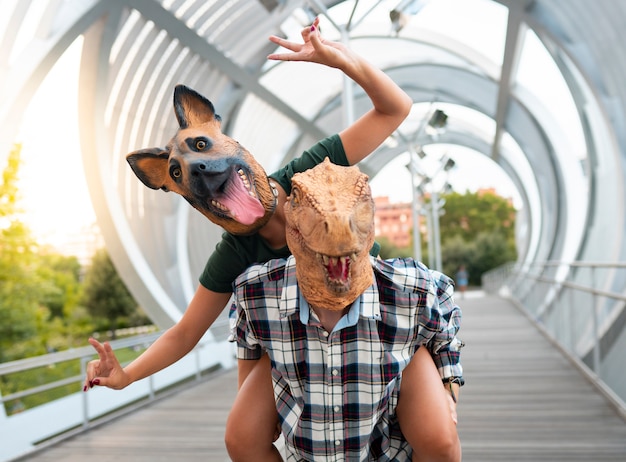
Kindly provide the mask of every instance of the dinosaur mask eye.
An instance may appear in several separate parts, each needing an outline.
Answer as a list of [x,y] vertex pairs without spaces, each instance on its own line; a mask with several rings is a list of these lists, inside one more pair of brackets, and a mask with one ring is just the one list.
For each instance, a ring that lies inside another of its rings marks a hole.
[[363,200],[355,205],[354,212],[354,223],[360,232],[365,233],[370,232],[373,226],[374,214],[372,205],[371,200]]
[[290,197],[291,203],[291,207],[294,208],[300,205],[300,192],[298,188],[293,186]]

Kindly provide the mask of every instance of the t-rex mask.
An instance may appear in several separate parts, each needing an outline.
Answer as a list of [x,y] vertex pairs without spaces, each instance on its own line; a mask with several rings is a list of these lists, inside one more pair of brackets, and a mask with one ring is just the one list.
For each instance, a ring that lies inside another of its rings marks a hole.
[[323,163],[303,173],[295,174],[292,179],[292,191],[285,205],[287,243],[296,260],[296,273],[300,288],[308,302],[313,306],[335,311],[343,309],[357,298],[373,281],[373,274],[368,254],[374,242],[374,206],[367,175],[361,173],[357,167],[342,167],[332,164],[327,157]]
[[176,192],[210,220],[233,234],[252,234],[266,224],[273,212],[276,205],[277,191],[269,181],[265,171],[249,152],[237,142],[221,132],[220,116],[216,115],[212,102],[184,85],[177,85],[174,92],[174,107],[179,126],[178,130],[165,149],[153,148],[138,150],[127,155],[127,160],[137,177],[149,188]]

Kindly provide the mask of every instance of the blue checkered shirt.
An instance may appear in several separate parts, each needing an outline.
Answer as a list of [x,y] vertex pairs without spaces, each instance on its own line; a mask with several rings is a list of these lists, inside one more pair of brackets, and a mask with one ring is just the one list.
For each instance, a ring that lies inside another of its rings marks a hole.
[[424,344],[430,350],[442,378],[461,377],[460,350],[462,343],[456,338],[462,314],[453,299],[453,284],[450,278],[411,259],[382,260],[371,258],[376,281],[355,302],[330,333],[325,331],[299,291],[295,273],[295,258],[291,257],[249,267],[234,283],[233,322],[233,337],[237,344],[238,359],[258,359],[267,351],[271,360],[275,399],[284,437],[288,461],[411,461],[411,449],[402,437],[395,413],[402,372],[419,346]]

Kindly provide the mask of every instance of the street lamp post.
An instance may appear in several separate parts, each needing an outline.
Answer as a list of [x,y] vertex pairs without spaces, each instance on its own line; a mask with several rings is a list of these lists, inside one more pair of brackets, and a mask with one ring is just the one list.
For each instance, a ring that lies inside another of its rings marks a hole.
[[422,261],[421,246],[421,233],[419,227],[419,215],[421,208],[421,196],[418,191],[418,187],[415,180],[415,176],[416,174],[412,160],[413,160],[413,153],[411,152],[410,156],[409,169],[411,173],[412,207],[411,206],[412,213],[413,231],[413,256],[415,260]]
[[[409,158],[408,168],[411,176],[413,232],[413,255],[415,260],[422,261],[421,244],[421,235],[419,225],[419,219],[422,208],[421,198],[424,192],[424,188],[443,170],[448,170],[455,164],[449,157],[444,158],[434,175],[428,175],[419,168],[417,159],[424,159],[426,154],[418,142],[421,135],[425,132],[432,136],[445,128],[448,116],[441,110],[437,109],[433,111],[427,111],[421,121],[411,140],[407,140],[398,130],[397,135],[405,142],[408,148]],[[431,206],[431,214],[426,213],[428,238],[429,265],[435,265],[435,269],[441,269],[441,252],[438,214],[439,210],[436,205]],[[416,180],[417,177],[422,178],[418,185]],[[434,220],[434,213],[438,215]]]
[[446,180],[443,185],[435,184],[435,180],[439,178],[442,172],[447,173],[455,166],[454,160],[445,155],[441,160],[437,169],[431,176],[423,175],[422,180],[416,189],[418,191],[426,191],[430,193],[430,202],[425,209],[425,214],[427,222],[429,266],[439,271],[443,270],[441,251],[440,217],[446,201],[439,196],[441,191],[446,191],[449,186]]
[[434,259],[434,268],[438,271],[442,271],[441,241],[440,232],[440,226],[439,215],[440,217],[439,196],[437,190],[433,189],[431,193],[431,206],[430,210],[432,215],[432,229],[433,233],[432,235]]

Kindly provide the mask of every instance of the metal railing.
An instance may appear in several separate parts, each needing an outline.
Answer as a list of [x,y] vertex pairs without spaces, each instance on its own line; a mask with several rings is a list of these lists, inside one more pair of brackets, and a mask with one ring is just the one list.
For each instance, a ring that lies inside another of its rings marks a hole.
[[[80,361],[80,375],[70,376],[16,392],[0,396],[0,402],[3,406],[7,403],[50,391],[63,386],[82,383],[85,377],[87,363],[95,357],[94,350],[90,345],[85,347],[28,358],[0,364],[0,377],[21,373],[39,368],[55,368],[58,364],[74,361]],[[161,334],[160,332],[147,335],[137,336],[110,342],[114,350],[140,347],[145,348],[155,341]]]
[[[87,363],[95,357],[95,350],[90,346],[0,364],[0,379],[11,379],[22,373],[30,373],[40,378],[47,374],[37,372],[39,368],[53,369],[74,362],[70,370],[80,369],[80,373],[66,376],[0,396],[0,462],[6,461],[32,451],[40,443],[70,430],[87,429],[104,416],[138,402],[155,399],[159,392],[187,380],[200,379],[205,372],[220,368],[228,369],[235,365],[233,347],[222,335],[213,336],[212,329],[191,352],[173,365],[122,390],[116,391],[97,386],[86,393],[82,391]],[[76,389],[56,399],[13,413],[5,411],[5,404],[18,402],[68,386]],[[118,353],[127,348],[144,350],[160,336],[159,332],[151,334],[131,337],[110,342],[112,347]]]
[[546,261],[527,264],[506,264],[483,275],[483,288],[486,292],[499,294],[516,302],[553,342],[560,349],[574,362],[617,408],[622,416],[626,416],[626,300],[626,262],[572,262]]

